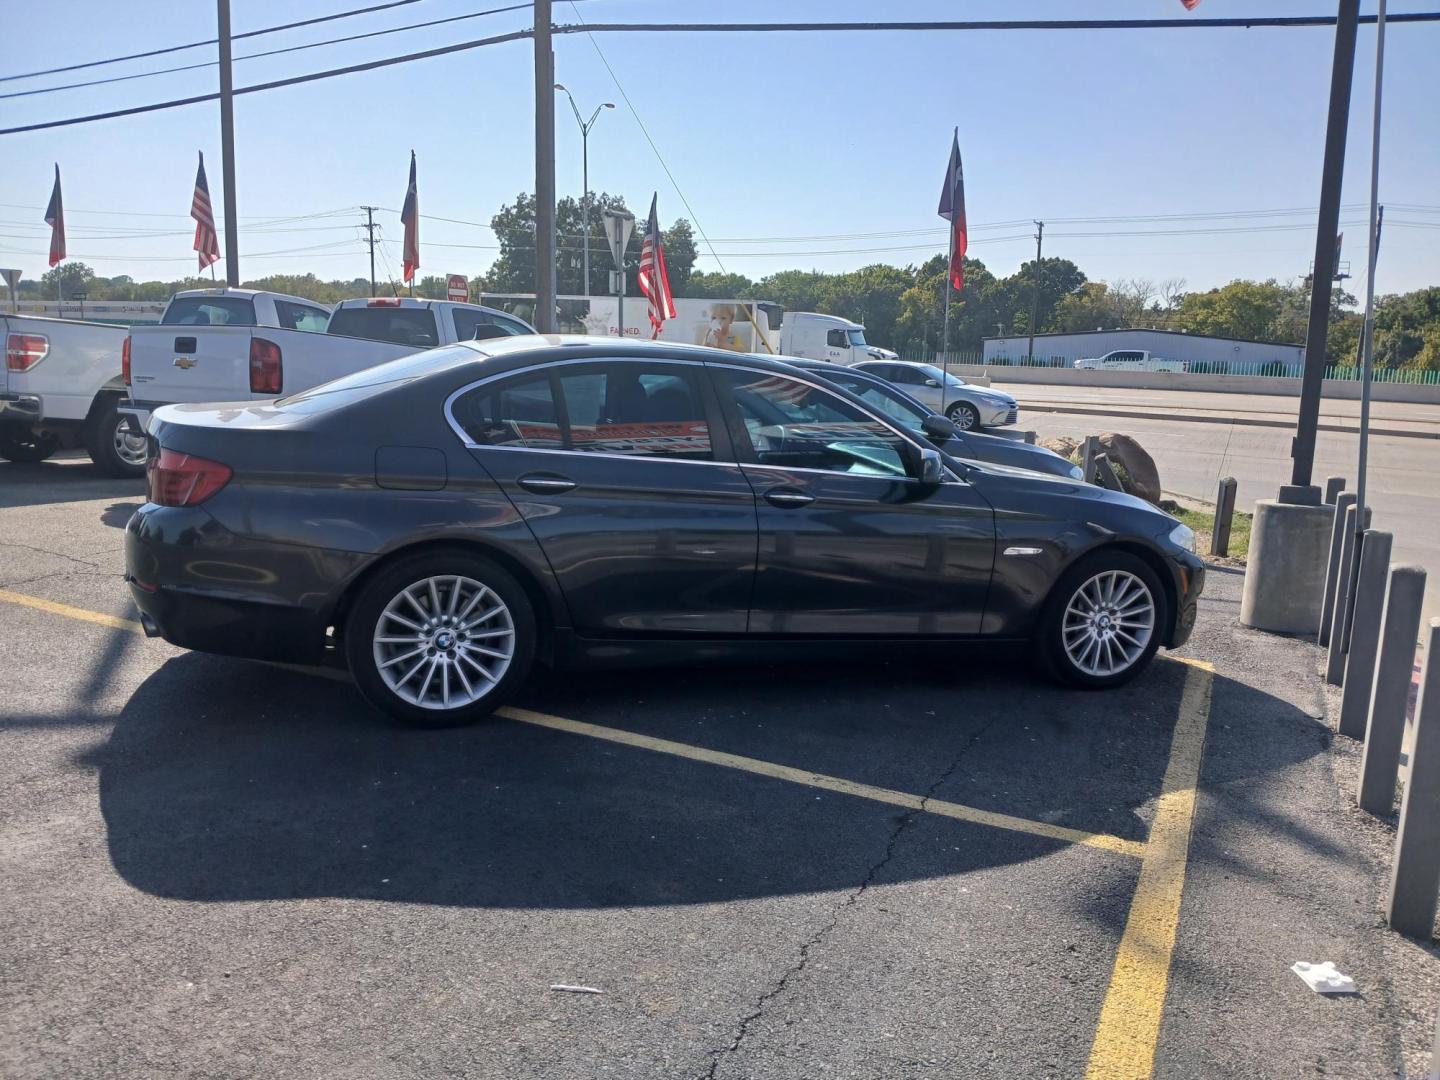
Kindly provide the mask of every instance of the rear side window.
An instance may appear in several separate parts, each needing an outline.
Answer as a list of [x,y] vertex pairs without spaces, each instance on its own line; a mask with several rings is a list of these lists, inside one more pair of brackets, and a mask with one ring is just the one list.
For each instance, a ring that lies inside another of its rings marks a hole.
[[253,302],[249,298],[221,296],[194,296],[173,298],[162,316],[161,325],[194,326],[228,325],[256,326],[256,316]]
[[566,442],[554,396],[553,381],[548,374],[539,374],[477,388],[457,399],[452,410],[454,417],[474,443],[487,446],[506,446],[539,449],[563,449]]
[[480,337],[511,336],[532,333],[523,324],[515,320],[481,311],[463,308],[456,308],[451,311],[457,341],[473,340],[477,337],[476,329],[485,328]]
[[422,350],[438,345],[435,314],[428,308],[369,307],[342,307],[335,311],[329,321],[328,332],[333,334],[394,343]]
[[632,363],[601,363],[568,369],[557,375],[532,375],[474,389],[456,400],[452,412],[473,443],[481,445],[560,449],[576,452],[691,460],[713,460],[713,450],[703,400],[695,374],[679,368]]
[[327,328],[329,320],[329,313],[321,308],[276,299],[274,303],[276,309],[278,325],[282,328],[311,332],[324,332]]

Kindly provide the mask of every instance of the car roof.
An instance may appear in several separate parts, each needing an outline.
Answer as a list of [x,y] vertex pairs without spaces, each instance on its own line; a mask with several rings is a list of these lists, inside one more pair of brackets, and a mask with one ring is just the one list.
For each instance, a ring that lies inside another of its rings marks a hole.
[[359,297],[342,300],[335,305],[335,309],[345,308],[349,309],[370,307],[410,309],[424,309],[443,305],[481,310],[494,314],[504,315],[521,320],[500,309],[466,302],[416,297]]
[[207,289],[180,290],[173,294],[170,299],[201,297],[231,297],[253,300],[256,296],[265,295],[282,300],[300,303],[321,308],[330,308],[326,303],[288,294],[279,293],[271,290],[260,290],[224,287],[216,287]]

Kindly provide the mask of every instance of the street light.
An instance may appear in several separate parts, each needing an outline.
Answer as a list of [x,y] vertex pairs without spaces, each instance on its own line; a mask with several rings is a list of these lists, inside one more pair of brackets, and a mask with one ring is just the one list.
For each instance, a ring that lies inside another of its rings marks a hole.
[[554,89],[565,93],[570,103],[582,135],[582,197],[581,202],[583,222],[582,255],[583,271],[583,295],[588,298],[590,294],[589,262],[588,139],[588,134],[593,127],[602,109],[614,109],[615,105],[609,101],[597,106],[588,121],[582,119],[581,114],[571,93],[563,84],[555,83]]

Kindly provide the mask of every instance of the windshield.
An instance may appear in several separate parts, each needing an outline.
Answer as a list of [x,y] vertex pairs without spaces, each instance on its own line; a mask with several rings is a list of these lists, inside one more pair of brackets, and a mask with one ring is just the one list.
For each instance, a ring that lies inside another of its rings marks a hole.
[[242,297],[214,296],[175,297],[167,307],[161,319],[161,325],[198,326],[234,325],[253,326],[257,323],[254,305],[250,299]]
[[844,373],[822,372],[821,377],[857,396],[873,409],[906,430],[916,433],[922,432],[924,419],[931,411],[892,387]]
[[848,337],[851,345],[858,347],[867,347],[863,329],[853,329],[848,331]]
[[429,308],[399,308],[386,305],[382,307],[343,307],[336,310],[331,317],[327,333],[410,346],[420,349],[428,349],[438,344],[435,314]]

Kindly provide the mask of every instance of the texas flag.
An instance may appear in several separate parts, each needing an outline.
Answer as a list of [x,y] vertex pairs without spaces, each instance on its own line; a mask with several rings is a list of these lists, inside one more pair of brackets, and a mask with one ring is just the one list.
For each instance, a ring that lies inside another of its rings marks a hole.
[[49,254],[49,264],[52,268],[66,258],[66,242],[60,174],[57,162],[55,166],[55,179],[51,197],[45,213],[44,221],[52,227],[52,233]]
[[950,284],[957,290],[962,290],[964,281],[963,262],[968,240],[964,196],[964,180],[958,141],[958,127],[953,138],[951,152],[937,214],[951,223],[951,242],[949,268]]
[[403,278],[407,283],[413,281],[415,271],[420,267],[418,197],[415,153],[412,149],[408,186],[401,214],[401,220],[404,226],[404,236],[402,252]]

